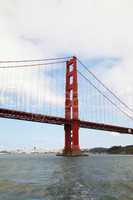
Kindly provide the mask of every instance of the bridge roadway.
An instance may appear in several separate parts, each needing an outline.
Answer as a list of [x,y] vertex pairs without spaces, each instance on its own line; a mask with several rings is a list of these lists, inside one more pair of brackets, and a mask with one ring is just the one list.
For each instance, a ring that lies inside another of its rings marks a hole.
[[[36,122],[52,124],[61,125],[63,125],[67,123],[71,124],[71,121],[66,121],[65,118],[60,117],[50,116],[39,114],[26,112],[13,110],[9,109],[0,108],[0,116],[1,118],[5,118],[21,120]],[[98,123],[87,121],[79,120],[79,124],[81,128],[85,128],[92,129],[108,131],[121,133],[122,134],[133,134],[133,128],[130,128],[118,126],[108,124]]]

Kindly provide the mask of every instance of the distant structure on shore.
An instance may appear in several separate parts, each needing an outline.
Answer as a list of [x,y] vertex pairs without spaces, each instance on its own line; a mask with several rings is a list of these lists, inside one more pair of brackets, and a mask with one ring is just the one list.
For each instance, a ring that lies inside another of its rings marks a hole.
[[[114,146],[110,148],[98,147],[90,149],[86,148],[80,150],[84,153],[95,154],[132,154],[133,156],[133,145],[129,145],[127,146]],[[62,152],[62,149],[51,149],[53,150],[48,149],[38,148],[34,146],[31,150],[22,149],[10,150],[0,150],[0,154],[56,154]]]
[[58,149],[50,149],[38,148],[34,146],[32,149],[24,149],[26,148],[22,149],[10,150],[2,149],[0,150],[0,154],[40,154],[55,153],[63,151],[60,149],[56,150]]

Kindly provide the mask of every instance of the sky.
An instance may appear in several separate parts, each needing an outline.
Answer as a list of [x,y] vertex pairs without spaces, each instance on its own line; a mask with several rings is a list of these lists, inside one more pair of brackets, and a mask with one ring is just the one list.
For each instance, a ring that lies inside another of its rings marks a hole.
[[[73,0],[19,0],[0,0],[0,44],[1,48],[0,55],[0,60],[10,60],[33,59],[52,57],[71,56],[75,55],[79,58],[111,89],[124,101],[131,107],[133,107],[133,80],[132,76],[133,72],[133,30],[132,26],[133,16],[133,0]],[[63,127],[58,127],[58,126],[12,120],[0,119],[0,124],[1,128],[0,135],[0,147],[12,149],[17,148],[32,148],[35,144],[37,147],[52,148],[63,148],[64,142],[64,132]],[[80,132],[80,142],[82,147],[106,146],[132,144],[132,136],[126,135],[122,136],[118,134],[101,132],[81,129]],[[27,93],[32,93],[32,90],[27,90],[32,87],[33,80],[36,80],[36,75],[29,73],[28,76],[26,71],[22,72],[27,76],[24,87]],[[47,83],[47,90],[50,91],[50,86],[48,77],[45,77],[45,83]],[[58,96],[56,101],[59,105],[62,100],[61,96]],[[0,75],[1,83],[3,83],[3,75]],[[53,98],[45,100],[50,101],[55,98],[53,93]],[[1,97],[0,101],[4,101],[6,100]],[[0,89],[4,86],[1,84]],[[39,90],[43,91],[43,87]],[[52,101],[51,103],[56,103]]]

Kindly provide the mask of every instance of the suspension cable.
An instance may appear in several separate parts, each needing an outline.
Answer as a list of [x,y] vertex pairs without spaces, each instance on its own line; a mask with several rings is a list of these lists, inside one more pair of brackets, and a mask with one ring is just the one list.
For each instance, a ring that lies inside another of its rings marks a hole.
[[133,122],[133,117],[128,114],[124,111],[116,104],[111,100],[110,99],[110,98],[106,96],[103,92],[100,92],[102,91],[98,89],[89,79],[78,70],[77,70],[80,75],[87,81],[89,82],[89,84],[93,86],[101,95],[105,98],[113,105],[122,113],[132,120]]
[[39,62],[46,61],[50,61],[54,60],[52,61],[57,60],[66,60],[72,58],[70,57],[58,57],[54,58],[50,58],[40,59],[36,59],[22,60],[10,60],[4,61],[0,61],[0,63],[15,63],[28,62]]
[[58,64],[62,63],[66,63],[66,61],[58,61],[56,62],[41,63],[33,64],[19,65],[14,65],[4,66],[0,66],[0,69],[3,68],[1,69],[5,68],[3,69],[8,68],[18,68],[31,67],[35,67],[47,65]]
[[133,112],[133,109],[130,107],[124,102],[119,98],[121,97],[119,97],[112,91],[99,79],[98,78],[91,70],[89,70],[85,64],[84,65],[82,61],[81,63],[81,59],[80,61],[77,57],[77,59],[82,66],[97,80],[102,86],[116,98],[119,102],[129,110],[131,111],[129,112]]

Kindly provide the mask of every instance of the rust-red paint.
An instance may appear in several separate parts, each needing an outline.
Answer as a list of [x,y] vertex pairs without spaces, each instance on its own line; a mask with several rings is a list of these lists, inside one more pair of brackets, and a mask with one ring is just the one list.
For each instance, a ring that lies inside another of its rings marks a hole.
[[[0,117],[3,118],[13,119],[20,120],[30,121],[34,122],[45,123],[58,125],[62,125],[69,124],[71,127],[72,125],[72,120],[68,123],[65,118],[62,117],[50,116],[39,114],[26,112],[13,110],[9,109],[0,108]],[[133,135],[133,128],[124,127],[107,124],[99,123],[92,122],[79,120],[79,126],[82,128],[93,129],[107,131],[113,132],[117,132],[123,134],[129,134]]]
[[80,152],[79,141],[79,127],[78,108],[78,90],[77,71],[77,61],[76,57],[73,57],[73,58],[66,62],[66,83],[65,94],[66,92],[65,99],[65,120],[66,122],[64,126],[65,132],[65,139],[64,154],[75,153],[76,153]]

